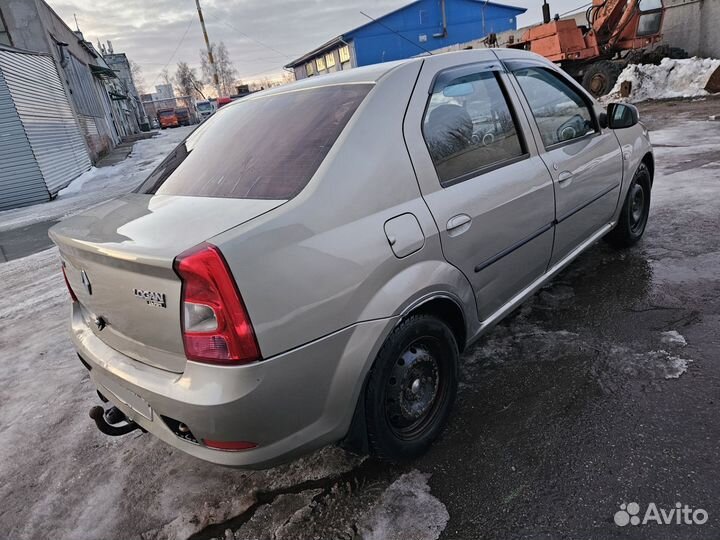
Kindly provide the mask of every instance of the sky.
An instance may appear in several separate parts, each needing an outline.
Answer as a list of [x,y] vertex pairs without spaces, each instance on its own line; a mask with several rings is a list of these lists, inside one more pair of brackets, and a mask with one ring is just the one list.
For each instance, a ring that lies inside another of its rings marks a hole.
[[[279,77],[282,72],[282,66],[336,36],[368,21],[359,11],[364,11],[375,18],[407,4],[410,0],[343,0],[339,1],[315,0],[200,0],[211,42],[224,42],[240,79],[247,81]],[[205,46],[194,0],[47,0],[53,9],[74,29],[74,15],[86,39],[97,46],[97,41],[111,41],[115,52],[123,52],[141,66],[145,88],[149,91],[160,82],[159,74],[166,65],[172,75],[178,61],[184,61],[199,70],[200,62],[199,52]],[[518,18],[519,27],[540,21],[542,0],[496,0],[502,3],[528,8],[527,13]],[[550,0],[552,13],[564,13],[585,4],[590,0]]]

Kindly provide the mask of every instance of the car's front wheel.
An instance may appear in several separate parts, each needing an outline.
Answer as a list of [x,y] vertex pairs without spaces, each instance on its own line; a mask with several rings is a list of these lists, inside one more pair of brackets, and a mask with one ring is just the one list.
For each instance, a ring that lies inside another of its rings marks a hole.
[[617,226],[606,236],[607,241],[615,247],[624,248],[632,246],[640,240],[646,228],[649,215],[651,195],[651,175],[646,165],[642,163],[636,172],[631,183],[619,217]]
[[410,316],[394,329],[382,347],[370,373],[365,395],[365,409],[370,453],[382,459],[396,461],[415,458],[425,452],[444,427],[454,402],[457,389],[459,354],[456,340],[450,328],[442,321],[430,315],[420,314]]

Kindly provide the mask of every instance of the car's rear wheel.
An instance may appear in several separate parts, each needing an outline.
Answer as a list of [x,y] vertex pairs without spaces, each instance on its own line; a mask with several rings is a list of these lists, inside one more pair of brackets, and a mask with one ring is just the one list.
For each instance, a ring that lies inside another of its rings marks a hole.
[[442,321],[430,315],[422,314],[408,317],[389,336],[380,351],[370,374],[365,395],[365,409],[370,453],[382,459],[396,461],[414,458],[424,453],[446,424],[457,390],[459,352],[456,340],[450,328]]
[[607,241],[616,247],[623,248],[630,247],[639,241],[643,235],[646,228],[649,214],[651,194],[651,175],[646,165],[642,163],[636,172],[631,183],[616,226],[606,237]]

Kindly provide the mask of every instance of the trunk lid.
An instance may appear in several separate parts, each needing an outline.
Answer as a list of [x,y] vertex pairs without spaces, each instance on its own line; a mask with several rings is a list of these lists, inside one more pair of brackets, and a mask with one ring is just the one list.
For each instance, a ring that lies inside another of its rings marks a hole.
[[[58,245],[69,282],[78,299],[84,318],[97,337],[114,349],[141,362],[173,372],[183,372],[186,363],[181,330],[181,282],[173,269],[173,261],[182,252],[229,229],[246,222],[283,204],[282,200],[241,199],[129,194],[62,221],[50,229],[50,237]],[[101,317],[106,326],[94,324]]]

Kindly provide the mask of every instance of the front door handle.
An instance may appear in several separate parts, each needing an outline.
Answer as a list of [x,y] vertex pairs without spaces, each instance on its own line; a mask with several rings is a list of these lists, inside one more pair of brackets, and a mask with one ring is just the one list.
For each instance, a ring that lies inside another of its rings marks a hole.
[[459,214],[449,219],[446,226],[446,230],[450,236],[456,236],[463,233],[469,229],[471,224],[471,217],[465,214]]
[[569,185],[572,181],[573,177],[573,173],[569,171],[562,171],[558,176],[558,182],[560,186],[561,187],[565,187]]

